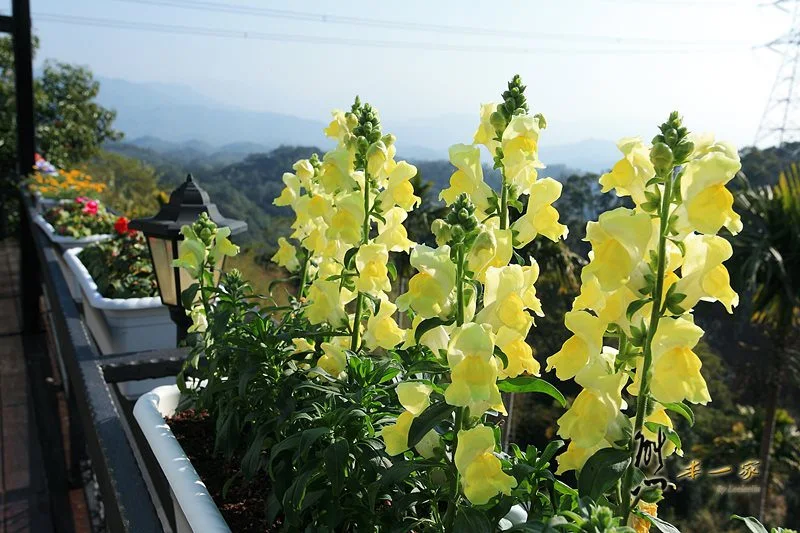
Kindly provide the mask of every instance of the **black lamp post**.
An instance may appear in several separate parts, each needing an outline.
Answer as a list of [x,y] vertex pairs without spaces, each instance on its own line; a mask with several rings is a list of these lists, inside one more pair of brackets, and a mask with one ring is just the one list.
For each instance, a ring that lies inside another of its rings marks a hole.
[[[218,227],[230,227],[232,236],[247,230],[247,222],[223,217],[215,204],[210,202],[207,192],[200,188],[189,173],[185,182],[172,192],[168,201],[154,217],[133,220],[129,223],[129,227],[143,232],[147,240],[162,303],[169,307],[171,317],[177,327],[178,343],[185,338],[191,322],[182,305],[181,292],[195,281],[182,269],[173,265],[173,261],[178,258],[178,242],[184,238],[180,232],[181,226],[193,224],[204,211]],[[221,271],[223,258],[217,266]]]

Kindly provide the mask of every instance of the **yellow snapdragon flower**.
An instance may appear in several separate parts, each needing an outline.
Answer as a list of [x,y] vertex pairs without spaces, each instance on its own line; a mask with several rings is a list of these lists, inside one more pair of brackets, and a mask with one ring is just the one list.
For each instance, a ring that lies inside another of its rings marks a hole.
[[272,256],[271,260],[291,272],[297,271],[300,267],[295,246],[288,242],[283,236],[278,239],[279,250]]
[[314,180],[315,170],[309,159],[302,159],[294,163],[292,168],[293,168],[302,188],[303,188],[308,192],[312,191],[314,187]]
[[525,267],[518,265],[510,265],[502,267],[489,267],[486,271],[484,293],[484,309],[478,313],[477,320],[491,325],[495,334],[504,326],[512,329],[522,336],[526,336],[533,322],[533,318],[525,310],[530,308],[542,317],[541,304],[536,296],[533,284],[538,276],[538,265],[533,264],[537,266]]
[[356,181],[354,177],[354,153],[345,146],[341,146],[324,154],[319,177],[319,182],[327,193],[334,194],[340,191],[349,191],[356,187]]
[[518,233],[516,247],[523,247],[530,243],[536,236],[540,234],[553,241],[557,241],[561,238],[566,238],[568,231],[567,226],[559,223],[559,212],[551,205],[561,196],[562,184],[551,178],[546,178],[535,183],[530,187],[530,196],[525,213],[513,223],[512,228]]
[[361,246],[355,256],[355,262],[358,273],[358,278],[356,278],[356,287],[359,292],[363,292],[378,297],[391,290],[391,283],[389,279],[387,265],[389,261],[389,257],[387,247],[383,244],[366,244]]
[[476,280],[483,282],[488,268],[507,266],[513,255],[513,249],[512,244],[513,234],[511,229],[500,230],[496,217],[489,221],[483,228],[476,238],[466,258],[468,267],[473,273]]
[[742,168],[738,155],[734,157],[723,151],[713,151],[701,157],[690,161],[686,164],[680,183],[681,194],[683,202],[676,211],[679,218],[679,227],[689,231],[694,230],[700,233],[715,234],[724,226],[733,234],[737,234],[743,228],[740,216],[733,211],[733,196],[725,186],[736,174]]
[[605,440],[601,440],[589,447],[580,447],[574,441],[570,442],[565,452],[559,455],[557,459],[558,467],[556,471],[556,475],[560,475],[568,471],[573,470],[579,471],[590,457],[595,454],[598,450],[610,447],[610,444]]
[[652,233],[652,227],[649,214],[638,213],[625,208],[618,208],[599,215],[598,222],[588,222],[586,240],[592,244],[591,262],[584,268],[584,273],[596,276],[603,291],[612,291],[627,283],[632,273],[643,258]]
[[381,208],[384,212],[394,206],[399,206],[405,211],[409,211],[421,203],[421,198],[414,194],[414,187],[410,181],[417,173],[416,167],[404,161],[400,161],[388,175],[387,185],[384,191],[377,197],[381,203]]
[[[693,323],[690,315],[675,318],[667,317],[661,319],[653,339],[652,348],[652,377],[650,383],[650,391],[656,400],[662,403],[686,401],[705,405],[711,400],[706,383],[700,372],[702,364],[699,358],[692,350],[699,341],[703,333],[702,329]],[[641,362],[640,360],[635,379],[628,389],[631,394],[638,395],[641,379]]]
[[397,385],[396,390],[399,402],[404,408],[415,416],[420,415],[430,404],[430,396],[433,390],[430,385],[420,382],[402,382]]
[[533,351],[530,345],[526,342],[525,337],[515,330],[506,326],[502,326],[497,333],[496,338],[496,345],[506,356],[508,360],[508,365],[504,368],[499,368],[499,379],[503,379],[516,377],[522,374],[527,374],[536,376],[540,375],[540,363],[533,358]]
[[507,126],[502,135],[503,163],[504,172],[507,183],[513,186],[518,194],[529,194],[532,185],[536,182],[539,168],[545,167],[538,159],[538,143],[540,131],[539,118],[527,115],[515,115]]
[[604,380],[598,382],[602,388],[586,388],[581,391],[567,412],[558,419],[559,430],[558,435],[572,440],[578,447],[587,448],[594,446],[601,442],[609,431],[609,427],[615,424],[623,404],[621,393],[622,389],[628,378],[623,371],[608,377]]
[[450,260],[450,248],[446,245],[435,249],[422,245],[417,245],[412,251],[410,257],[410,264],[419,271],[409,280],[408,291],[397,298],[396,303],[399,309],[403,311],[410,309],[423,318],[444,317],[448,315],[455,300],[456,265]]
[[644,308],[635,314],[631,320],[627,320],[627,308],[634,301],[640,299],[641,294],[631,288],[632,282],[621,286],[617,289],[609,292],[604,292],[600,287],[599,281],[596,276],[583,272],[580,292],[573,304],[572,310],[589,310],[594,311],[600,322],[606,325],[614,324],[622,328],[625,333],[629,335],[631,322],[638,324],[641,317],[648,316]]
[[480,425],[468,430],[463,430],[458,433],[458,443],[454,458],[454,462],[461,476],[461,481],[464,494],[470,502],[476,505],[482,505],[498,494],[510,495],[512,490],[517,484],[516,480],[503,472],[500,460],[494,456],[495,442],[493,429],[487,426]]
[[474,135],[473,143],[484,145],[488,150],[491,156],[494,157],[500,144],[496,139],[497,135],[495,128],[490,121],[491,116],[497,109],[498,103],[486,103],[481,105],[480,116],[480,123],[477,130]]
[[[644,418],[644,423],[655,423],[666,427],[670,429],[674,429],[673,423],[664,407],[660,404],[656,404],[652,412]],[[665,457],[671,455],[677,451],[678,455],[683,456],[683,452],[677,449],[674,443],[670,440],[665,441],[662,448],[662,453]],[[649,430],[644,424],[642,430],[642,436],[647,440],[651,442],[658,442],[658,434]]]
[[618,149],[622,152],[623,156],[614,166],[610,172],[602,175],[599,180],[603,194],[614,188],[618,197],[630,196],[636,205],[640,205],[646,202],[645,191],[647,182],[655,176],[655,169],[650,159],[650,147],[644,144],[639,137],[628,137],[620,140],[617,144]]
[[282,180],[285,186],[280,195],[272,202],[276,206],[290,206],[294,207],[301,193],[301,186],[300,179],[295,174],[287,172],[283,174]]
[[321,275],[310,285],[307,298],[311,302],[306,308],[306,316],[311,324],[315,325],[323,323],[327,323],[335,327],[342,325],[347,319],[347,315],[344,308],[344,304],[340,293],[338,280],[328,280]]
[[489,199],[492,194],[491,188],[484,181],[480,158],[480,149],[474,145],[456,144],[449,148],[449,160],[457,169],[450,179],[450,187],[441,191],[439,198],[448,205],[452,204],[459,195],[466,193],[479,211],[484,213],[489,207]]
[[429,348],[434,354],[439,355],[441,349],[446,351],[450,339],[448,330],[452,328],[448,326],[438,326],[431,329],[422,334],[418,344],[415,339],[415,330],[424,319],[421,315],[417,315],[413,320],[411,329],[406,330],[406,338],[402,348],[406,349],[416,345],[425,346]]
[[323,130],[325,135],[330,138],[334,139],[341,143],[350,135],[351,129],[357,125],[357,119],[355,116],[340,110],[333,110],[332,113],[333,119],[327,127]]
[[732,248],[730,243],[724,238],[714,235],[704,235],[690,234],[684,240],[686,254],[681,271],[683,277],[677,283],[676,291],[687,296],[680,304],[685,309],[691,309],[699,300],[720,301],[729,313],[733,313],[733,307],[737,306],[739,301],[738,295],[732,288],[730,284],[730,276],[726,268],[721,264],[732,256]]
[[498,364],[494,354],[494,336],[488,324],[468,323],[453,330],[447,352],[448,363],[451,369],[451,383],[445,392],[445,401],[451,405],[470,408],[472,416],[478,416],[491,407],[505,413],[499,390],[496,383],[498,375]]
[[359,191],[353,191],[340,195],[336,200],[335,213],[332,218],[326,236],[330,239],[338,239],[347,244],[354,246],[360,243],[362,238],[362,225],[364,218],[364,202],[363,193]]
[[385,245],[390,252],[408,252],[415,243],[409,239],[407,231],[403,224],[408,215],[402,207],[394,206],[383,214],[385,222],[379,220],[377,223],[378,234],[374,241],[376,243]]
[[399,455],[409,449],[408,442],[408,435],[411,424],[415,416],[411,413],[407,411],[400,414],[397,418],[395,424],[388,425],[380,431],[380,436],[384,441],[387,454],[391,456]]
[[547,371],[555,369],[557,377],[561,380],[566,380],[572,378],[585,366],[592,356],[601,353],[603,337],[607,326],[598,318],[585,311],[570,311],[565,314],[565,325],[573,334],[562,346],[561,350],[547,359]]
[[368,319],[366,330],[364,337],[364,342],[369,349],[374,349],[378,347],[388,350],[392,349],[405,339],[405,331],[399,327],[393,316],[397,309],[395,305],[388,300],[388,297],[382,294],[381,303],[379,312]]
[[343,374],[347,366],[347,355],[342,347],[330,342],[324,342],[320,345],[324,353],[318,360],[316,366],[322,369],[333,377],[338,378]]

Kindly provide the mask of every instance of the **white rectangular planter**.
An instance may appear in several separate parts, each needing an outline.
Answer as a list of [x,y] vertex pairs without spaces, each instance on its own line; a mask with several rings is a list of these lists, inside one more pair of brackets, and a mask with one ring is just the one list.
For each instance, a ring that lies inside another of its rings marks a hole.
[[180,398],[180,391],[176,385],[158,387],[140,397],[135,404],[133,412],[146,440],[165,476],[170,487],[176,521],[176,533],[230,533],[231,531],[202,481],[166,422],[165,418],[174,415]]
[[[82,295],[85,322],[100,351],[104,355],[174,348],[176,343],[176,326],[170,317],[168,308],[162,304],[159,297],[118,299],[106,298],[99,293],[97,286],[78,256],[83,248],[71,248],[64,253],[64,260]],[[174,378],[159,378],[119,384],[121,392],[127,396],[137,396],[152,389],[156,386],[174,383]]]
[[[62,252],[77,247],[82,247],[97,242],[107,240],[112,237],[110,234],[93,235],[81,238],[80,239],[58,235],[52,225],[44,219],[43,215],[39,214],[34,218],[34,222]],[[74,300],[81,302],[81,292],[77,282],[73,274],[60,253],[57,256],[60,267],[69,287],[70,293]]]

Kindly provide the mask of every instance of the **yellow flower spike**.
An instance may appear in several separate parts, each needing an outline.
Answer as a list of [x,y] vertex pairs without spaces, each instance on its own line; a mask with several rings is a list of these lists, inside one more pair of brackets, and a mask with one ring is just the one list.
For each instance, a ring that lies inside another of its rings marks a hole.
[[473,143],[484,145],[490,153],[491,157],[495,156],[497,149],[501,144],[495,140],[497,135],[494,127],[490,121],[491,116],[496,110],[499,104],[495,103],[486,103],[481,105],[480,116],[480,123],[477,130],[474,135]]
[[451,405],[469,407],[473,416],[480,416],[488,407],[504,411],[499,390],[496,383],[499,371],[497,361],[494,357],[494,337],[488,324],[468,323],[454,329],[448,349],[448,363],[451,369],[451,383],[445,392],[445,401]]
[[405,331],[399,327],[393,316],[397,308],[393,303],[389,302],[387,297],[383,295],[379,312],[368,319],[366,330],[364,337],[364,342],[369,349],[374,349],[378,347],[388,350],[392,349],[405,339]]
[[522,336],[526,336],[534,319],[525,310],[529,305],[541,314],[541,305],[535,294],[532,281],[538,276],[538,267],[527,268],[517,265],[510,265],[499,268],[495,267],[487,268],[485,277],[484,298],[484,308],[478,315],[478,321],[491,324],[495,332],[504,326],[514,329]]
[[450,177],[450,187],[441,191],[439,198],[450,206],[460,194],[467,193],[479,212],[485,212],[489,207],[489,199],[492,194],[491,188],[484,181],[480,158],[480,151],[478,147],[471,145],[457,144],[449,147],[449,155],[450,161],[458,170]]
[[384,219],[386,222],[377,221],[378,236],[374,240],[375,243],[385,245],[390,252],[408,252],[415,243],[408,238],[407,229],[402,225],[408,215],[402,207],[395,206],[384,213]]
[[387,187],[378,197],[381,203],[382,210],[385,211],[394,206],[399,206],[405,211],[409,211],[421,203],[421,198],[415,195],[413,186],[410,181],[417,173],[416,167],[404,161],[400,161],[388,175]]
[[387,454],[391,456],[395,456],[403,453],[409,449],[408,442],[408,435],[411,424],[415,416],[411,413],[407,411],[400,414],[396,419],[396,423],[385,427],[380,431],[380,436],[384,441]]
[[295,247],[287,241],[284,237],[280,237],[278,240],[279,250],[272,256],[271,260],[291,272],[297,271],[300,267],[297,257],[297,251]]
[[309,287],[308,296],[310,303],[306,309],[306,316],[311,324],[315,325],[323,323],[327,323],[335,327],[339,326],[345,322],[347,317],[341,298],[339,287],[339,281],[335,280],[329,281],[320,275]]
[[499,373],[499,380],[516,377],[522,374],[527,374],[536,376],[540,375],[540,363],[533,358],[533,351],[530,345],[526,342],[525,337],[519,334],[516,330],[504,326],[499,329],[496,338],[496,344],[506,356],[508,360],[508,365],[504,368],[500,364]]
[[476,280],[483,282],[485,278],[485,273],[489,267],[500,267],[507,266],[513,256],[512,235],[512,229],[501,230],[496,224],[485,224],[483,229],[478,235],[466,258],[468,267],[473,273]]
[[538,159],[538,142],[540,131],[539,118],[526,115],[515,115],[511,120],[502,135],[503,165],[507,183],[515,187],[518,194],[529,194],[532,185],[536,182],[538,169],[545,167]]
[[494,435],[492,429],[486,426],[478,426],[472,429],[460,431],[458,435],[458,444],[455,456],[455,463],[460,474],[464,494],[470,502],[476,505],[482,505],[498,494],[510,495],[512,490],[517,484],[516,480],[502,471],[502,465],[499,459],[493,455],[494,447]]
[[410,264],[417,269],[418,273],[409,280],[409,288],[407,292],[397,298],[396,303],[401,311],[412,309],[416,314],[425,318],[430,318],[438,316],[446,316],[450,311],[455,300],[455,290],[456,267],[450,258],[450,248],[446,245],[435,249],[422,245],[417,245],[412,251],[410,257]]
[[391,284],[388,275],[387,265],[389,261],[389,257],[387,247],[383,244],[367,244],[360,247],[355,257],[355,263],[359,275],[356,281],[356,289],[360,292],[367,293],[377,297],[391,290]]
[[420,415],[430,404],[429,398],[433,390],[431,386],[420,382],[402,382],[397,385],[396,390],[399,402],[404,408],[415,416]]
[[683,204],[675,211],[679,218],[679,227],[687,231],[695,230],[700,233],[715,234],[724,226],[734,235],[742,230],[741,217],[733,211],[733,195],[724,187],[742,167],[737,154],[735,158],[722,151],[714,151],[698,159],[691,160],[685,165],[680,185]]
[[556,475],[560,475],[568,471],[574,470],[579,471],[590,457],[599,450],[611,446],[606,440],[601,440],[596,444],[587,448],[580,447],[574,441],[569,444],[566,451],[559,455],[557,459],[558,467],[556,471]]
[[512,227],[518,233],[516,247],[523,247],[530,243],[536,236],[540,234],[553,241],[557,241],[561,238],[566,238],[569,229],[558,222],[559,213],[551,204],[561,196],[562,184],[551,178],[546,178],[535,183],[530,187],[530,196],[525,214],[515,221]]
[[547,371],[555,369],[557,377],[562,381],[574,377],[586,364],[592,356],[601,352],[603,336],[605,332],[606,326],[601,320],[585,311],[570,311],[565,314],[565,325],[574,335],[568,339],[557,353],[547,359]]
[[323,162],[318,180],[326,192],[333,194],[339,191],[348,191],[353,189],[356,185],[356,181],[353,176],[354,172],[354,158],[353,153],[344,146],[340,147],[325,154],[323,158]]
[[584,273],[596,276],[603,291],[612,291],[627,283],[632,273],[644,256],[651,235],[652,227],[649,214],[637,213],[625,208],[618,208],[600,215],[598,221],[587,223],[587,239],[592,245],[591,261],[584,269]]
[[621,371],[615,378],[604,383],[605,389],[585,389],[581,391],[567,412],[558,419],[559,430],[558,435],[562,437],[571,439],[578,447],[587,448],[597,445],[603,440],[610,427],[616,423],[618,414],[622,405],[621,390],[628,377]]
[[610,172],[601,176],[599,180],[603,194],[614,188],[618,197],[630,196],[636,205],[641,205],[647,201],[644,193],[647,182],[655,176],[655,169],[650,160],[650,148],[644,144],[640,138],[636,137],[622,138],[617,144],[618,149],[622,152],[623,158],[616,163]]
[[733,313],[733,307],[737,306],[739,301],[738,295],[732,288],[730,284],[730,275],[722,263],[732,256],[732,247],[726,239],[715,235],[704,235],[690,234],[684,240],[686,255],[682,269],[682,279],[677,282],[676,291],[687,296],[679,305],[685,309],[692,309],[699,300],[720,301],[729,313]]
[[283,174],[282,181],[284,182],[285,186],[279,197],[274,200],[273,204],[277,206],[294,206],[300,194],[300,179],[294,174],[288,172]]
[[359,191],[354,191],[341,195],[336,201],[336,208],[326,235],[330,239],[338,239],[350,245],[356,245],[360,243],[362,238],[362,226],[364,218],[364,203],[363,194]]
[[347,357],[343,348],[330,342],[322,342],[321,347],[324,354],[317,360],[317,366],[332,376],[336,378],[340,377],[346,369],[347,365]]

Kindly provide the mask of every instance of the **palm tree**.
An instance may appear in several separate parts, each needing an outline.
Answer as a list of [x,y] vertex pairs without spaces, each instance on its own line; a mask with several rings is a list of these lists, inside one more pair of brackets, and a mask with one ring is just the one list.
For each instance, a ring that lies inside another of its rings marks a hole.
[[800,363],[795,345],[800,307],[800,172],[797,165],[791,165],[780,177],[777,185],[755,188],[746,185],[737,196],[736,204],[744,219],[744,232],[731,240],[735,250],[732,271],[744,293],[742,300],[749,306],[746,310],[754,323],[766,328],[773,340],[774,352],[768,363],[768,382],[760,458],[761,486],[758,515],[763,520],[767,503],[771,460],[777,413],[783,388]]

